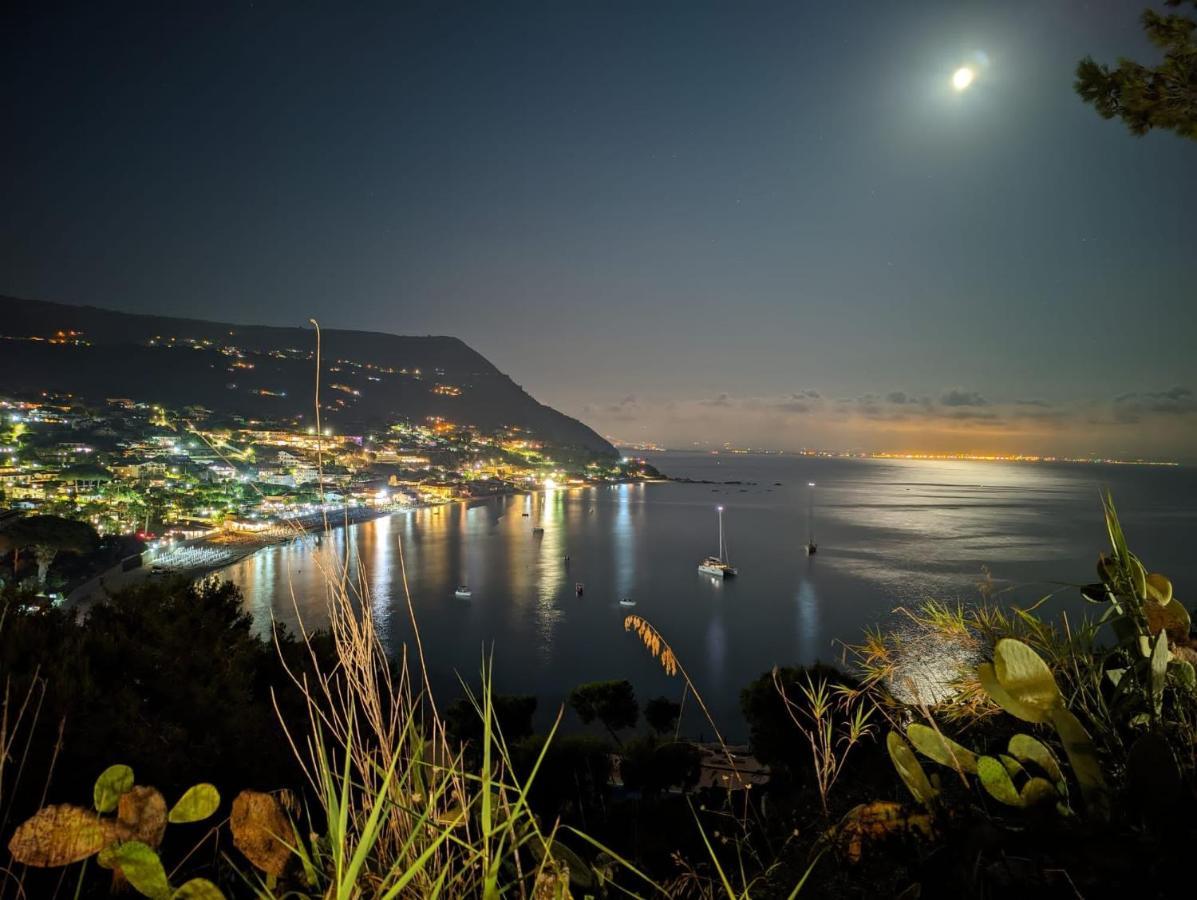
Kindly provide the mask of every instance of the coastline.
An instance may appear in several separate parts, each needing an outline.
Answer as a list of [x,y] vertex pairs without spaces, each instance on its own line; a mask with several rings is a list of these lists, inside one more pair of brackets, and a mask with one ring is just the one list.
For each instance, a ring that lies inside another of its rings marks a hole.
[[66,608],[75,610],[77,614],[84,613],[93,605],[106,599],[112,592],[126,589],[156,576],[193,582],[235,564],[264,549],[289,542],[311,534],[322,534],[339,528],[360,524],[404,511],[357,508],[335,516],[319,513],[285,521],[261,534],[246,533],[198,538],[179,543],[161,556],[155,557],[152,550],[143,552],[143,565],[126,572],[116,566],[94,577],[71,591],[64,604]]
[[344,509],[339,514],[314,513],[304,517],[287,520],[260,534],[242,533],[197,538],[180,543],[167,552],[176,556],[145,557],[153,551],[143,552],[143,563],[140,567],[124,572],[119,565],[99,574],[71,591],[63,605],[82,616],[94,605],[107,599],[110,594],[159,576],[193,582],[226,569],[261,551],[314,534],[321,534],[391,516],[428,509],[490,501],[502,496],[525,497],[545,493],[550,490],[570,490],[627,484],[668,483],[676,479],[661,477],[650,479],[630,479],[602,484],[590,484],[553,488],[538,487],[501,494],[453,499],[439,503],[424,503],[384,510],[365,508]]

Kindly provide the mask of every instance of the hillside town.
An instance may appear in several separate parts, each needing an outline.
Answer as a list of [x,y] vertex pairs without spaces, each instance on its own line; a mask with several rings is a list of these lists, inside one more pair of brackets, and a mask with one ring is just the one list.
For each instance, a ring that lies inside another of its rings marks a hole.
[[638,458],[593,458],[583,463],[514,425],[493,433],[435,417],[349,433],[313,420],[260,421],[219,414],[197,405],[175,410],[122,397],[88,404],[73,396],[48,393],[36,398],[0,397],[0,553],[20,549],[2,537],[19,518],[51,516],[86,524],[109,550],[101,564],[34,573],[32,558],[26,571],[15,554],[11,566],[0,567],[0,578],[33,579],[38,587],[73,587],[109,563],[156,571],[199,571],[219,567],[260,546],[331,524],[360,521],[403,509],[547,488],[618,482],[655,477],[655,470]]

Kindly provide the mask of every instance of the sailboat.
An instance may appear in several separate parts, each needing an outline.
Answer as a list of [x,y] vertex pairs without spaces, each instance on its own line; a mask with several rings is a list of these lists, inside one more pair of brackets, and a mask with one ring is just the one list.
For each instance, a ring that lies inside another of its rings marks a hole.
[[737,569],[728,563],[723,528],[723,507],[719,505],[717,509],[718,521],[718,554],[714,556],[708,556],[698,565],[698,572],[720,578],[731,577],[737,575]]
[[807,556],[814,555],[817,551],[817,547],[813,537],[813,506],[815,482],[807,482],[810,489],[808,507],[808,540],[804,547],[805,552]]

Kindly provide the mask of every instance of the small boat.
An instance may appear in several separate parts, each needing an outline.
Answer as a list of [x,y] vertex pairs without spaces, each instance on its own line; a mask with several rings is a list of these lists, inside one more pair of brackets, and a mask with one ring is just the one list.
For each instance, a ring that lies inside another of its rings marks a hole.
[[620,600],[619,603],[621,606],[628,607],[633,607],[636,605],[636,601],[630,598],[626,597]]
[[468,586],[462,585],[455,590],[454,597],[461,599],[470,599],[472,596],[472,591]]
[[545,532],[544,526],[537,526],[533,528],[532,532],[534,536],[543,536]]
[[698,572],[718,578],[732,577],[738,575],[738,570],[727,562],[726,544],[724,539],[722,513],[724,508],[720,505],[717,509],[718,517],[718,555],[706,557],[698,566]]
[[810,556],[817,553],[817,546],[813,538],[813,507],[815,482],[807,482],[810,489],[808,508],[808,540],[804,547],[805,555]]
[[584,594],[584,584],[580,582],[575,584],[575,591],[576,595],[581,596]]
[[523,512],[522,515],[522,517],[528,517],[531,515],[527,512]]

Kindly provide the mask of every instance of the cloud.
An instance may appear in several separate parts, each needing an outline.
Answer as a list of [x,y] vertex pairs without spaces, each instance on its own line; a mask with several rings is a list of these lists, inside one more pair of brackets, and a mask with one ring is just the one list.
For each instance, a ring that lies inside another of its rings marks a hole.
[[636,395],[627,395],[617,402],[613,403],[596,405],[590,404],[584,407],[584,413],[607,419],[630,420],[637,418],[641,411],[641,406]]
[[1175,386],[1167,390],[1155,392],[1138,392],[1124,393],[1114,398],[1115,407],[1164,414],[1187,414],[1197,411],[1197,397],[1191,389],[1181,386]]
[[694,402],[699,406],[709,408],[734,408],[738,410],[751,411],[807,413],[819,407],[825,402],[823,396],[816,390],[805,389],[781,396],[761,397],[762,396],[735,397],[726,392],[721,392],[712,397]]
[[968,407],[985,406],[989,403],[983,396],[976,392],[953,389],[945,392],[940,399],[941,405],[952,407]]
[[943,413],[943,418],[948,419],[961,421],[978,420],[985,420],[990,421],[999,419],[998,413],[993,412],[965,408],[961,409],[954,409]]
[[932,406],[933,402],[931,398],[926,396],[920,396],[900,390],[895,390],[886,394],[884,398],[886,403],[896,406],[919,406],[928,407]]
[[821,405],[822,397],[817,390],[803,390],[791,394],[774,404],[777,409],[786,412],[803,414],[808,413]]
[[1038,407],[1042,408],[1051,407],[1052,405],[1049,401],[1038,398],[1031,398],[1029,399],[1021,399],[1014,401],[1016,406],[1023,406]]

